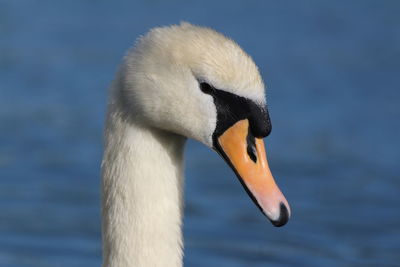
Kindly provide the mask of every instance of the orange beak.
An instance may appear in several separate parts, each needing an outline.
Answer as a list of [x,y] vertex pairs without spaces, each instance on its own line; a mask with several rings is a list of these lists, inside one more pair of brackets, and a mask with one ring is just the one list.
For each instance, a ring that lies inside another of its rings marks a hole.
[[290,216],[290,209],[287,201],[276,184],[269,168],[268,164],[263,140],[259,138],[254,138],[249,131],[249,121],[245,119],[237,122],[229,128],[217,139],[221,151],[219,151],[225,159],[231,166],[236,173],[239,179],[249,195],[261,210],[275,226],[282,226],[287,223]]

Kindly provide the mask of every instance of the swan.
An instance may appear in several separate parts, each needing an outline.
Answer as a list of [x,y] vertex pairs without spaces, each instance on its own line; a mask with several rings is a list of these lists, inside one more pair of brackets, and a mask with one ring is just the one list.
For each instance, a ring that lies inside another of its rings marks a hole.
[[218,153],[232,169],[253,201],[275,226],[283,226],[291,216],[288,203],[276,184],[268,166],[263,140],[271,132],[271,123],[266,105],[264,85],[257,67],[251,58],[233,41],[211,29],[197,26],[187,23],[155,28],[138,39],[135,45],[127,53],[110,87],[105,127],[104,150],[102,165],[102,219],[103,267],[160,266],[182,266],[183,250],[182,226],[183,194],[183,153],[186,138],[191,138],[204,144]]

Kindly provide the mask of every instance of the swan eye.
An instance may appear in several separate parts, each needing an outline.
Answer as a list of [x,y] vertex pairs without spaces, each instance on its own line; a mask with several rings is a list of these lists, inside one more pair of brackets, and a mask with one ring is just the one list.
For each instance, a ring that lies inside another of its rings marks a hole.
[[207,94],[212,94],[214,90],[214,88],[209,84],[205,82],[201,82],[200,85],[200,87],[201,91]]

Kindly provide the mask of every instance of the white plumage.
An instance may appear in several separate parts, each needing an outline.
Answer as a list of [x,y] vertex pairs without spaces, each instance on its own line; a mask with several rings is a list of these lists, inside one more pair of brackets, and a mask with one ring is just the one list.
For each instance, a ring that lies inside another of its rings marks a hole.
[[216,125],[217,112],[211,96],[203,93],[199,88],[199,80],[208,82],[221,89],[252,100],[256,103],[265,104],[264,86],[256,66],[252,60],[235,42],[212,30],[184,23],[180,25],[153,29],[139,40],[126,56],[111,87],[105,133],[105,147],[102,169],[103,184],[102,208],[103,250],[103,267],[159,266],[182,266],[182,234],[181,230],[182,214],[183,151],[186,138],[192,138],[212,147],[212,135]]

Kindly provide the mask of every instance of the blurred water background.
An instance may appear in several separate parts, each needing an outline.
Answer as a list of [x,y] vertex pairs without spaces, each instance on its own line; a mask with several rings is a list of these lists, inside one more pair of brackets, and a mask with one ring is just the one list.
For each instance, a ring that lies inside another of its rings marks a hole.
[[278,229],[271,226],[249,199],[229,168],[218,156],[200,144],[190,141],[186,150],[186,171],[185,266],[265,266],[270,263],[274,266],[400,266],[400,182],[399,178],[400,88],[400,1],[394,1],[150,1],[33,1],[0,0],[0,266],[101,266],[99,168],[102,152],[102,132],[107,88],[124,53],[137,37],[155,26],[178,23],[182,20],[215,28],[237,41],[256,61],[268,87],[267,96],[274,130],[266,141],[271,169],[292,206],[292,218],[288,225]]

